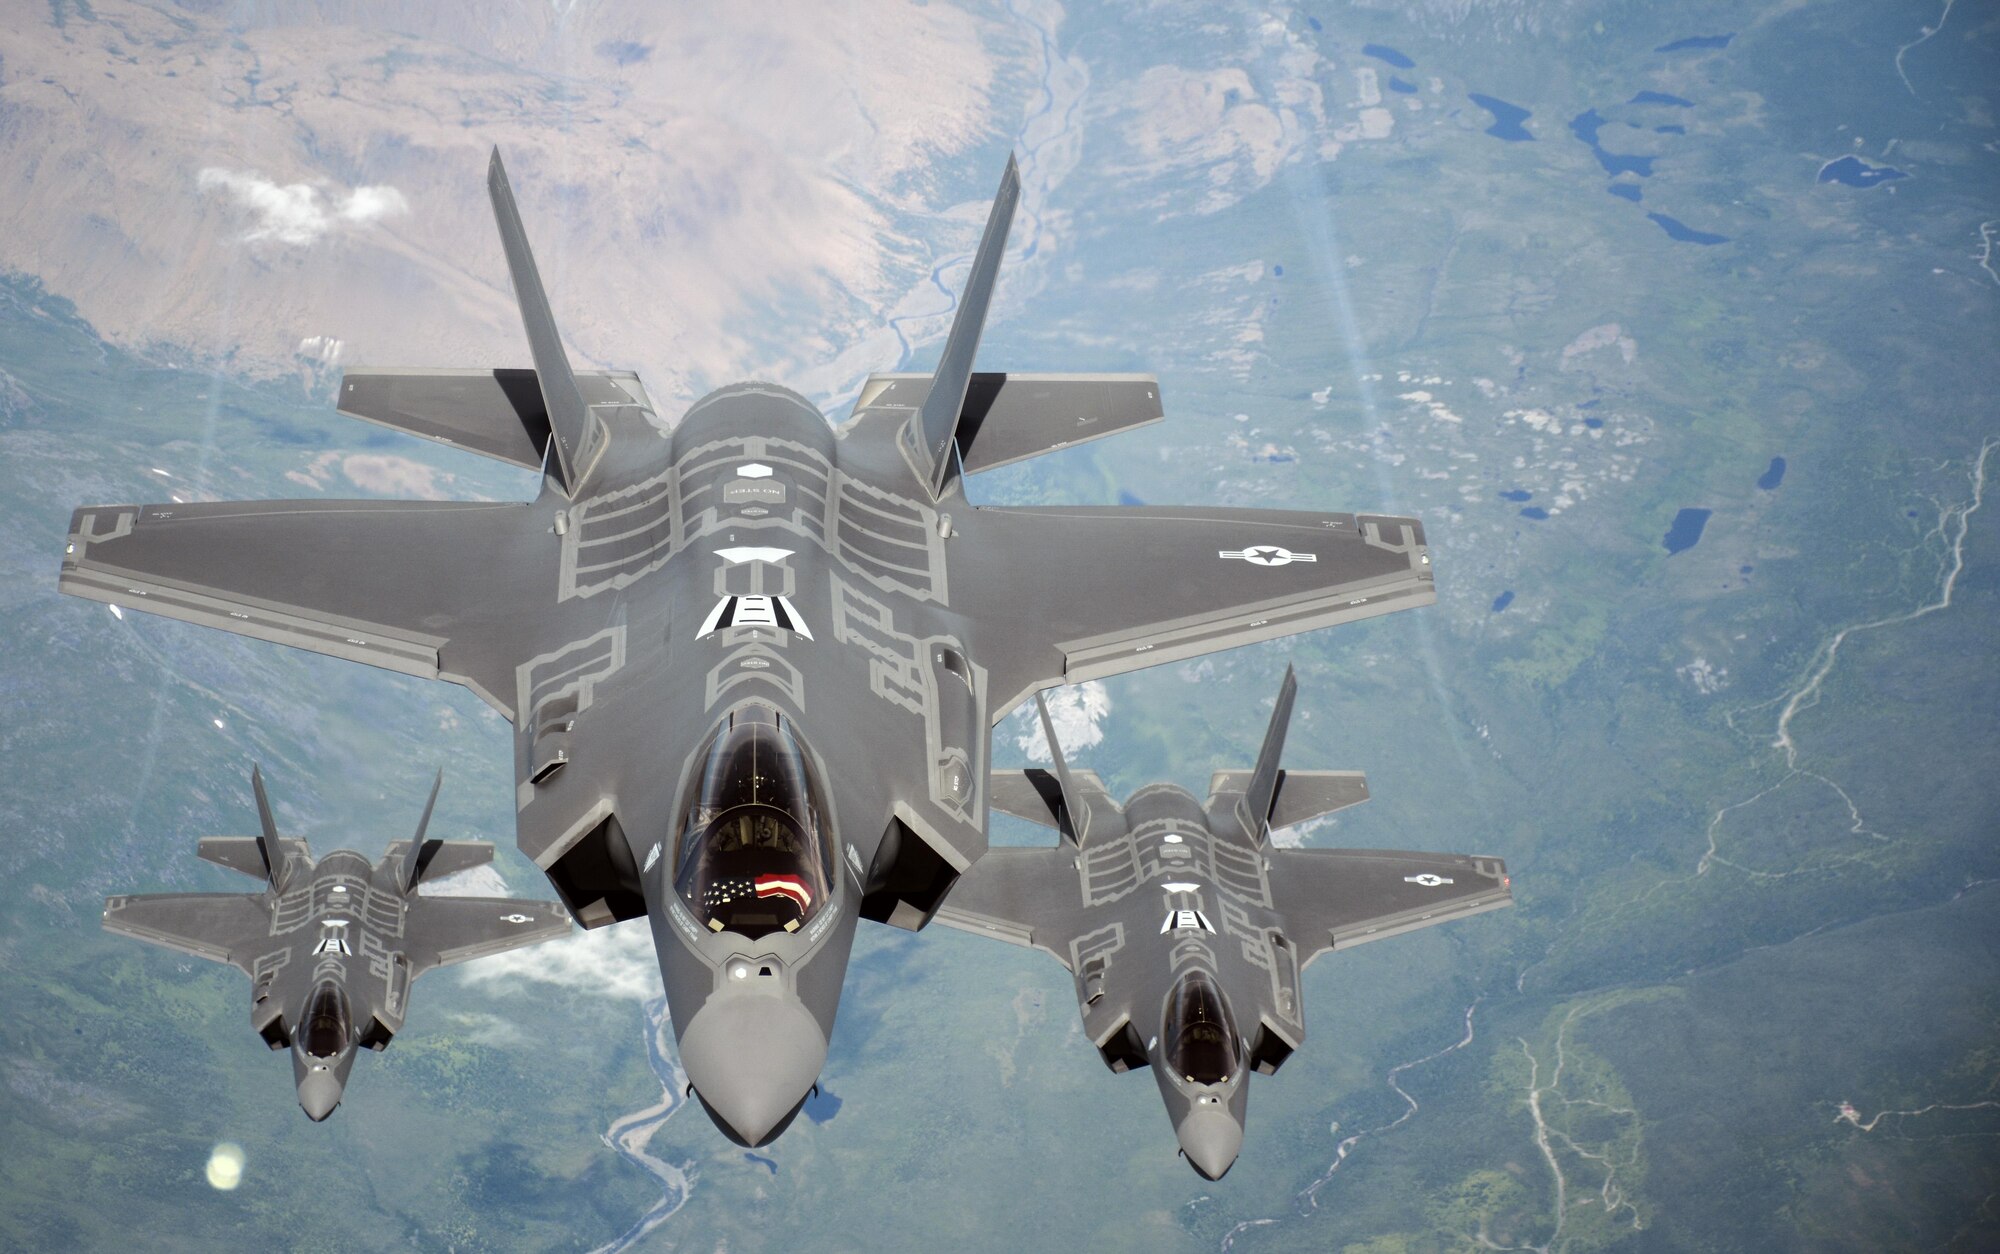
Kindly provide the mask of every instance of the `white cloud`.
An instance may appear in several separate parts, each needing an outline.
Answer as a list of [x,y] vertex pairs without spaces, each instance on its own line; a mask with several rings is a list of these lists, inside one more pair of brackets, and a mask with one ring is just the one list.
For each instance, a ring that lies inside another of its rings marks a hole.
[[[1111,709],[1108,691],[1100,681],[1090,681],[1082,684],[1050,690],[1043,694],[1056,735],[1068,760],[1073,760],[1078,751],[1098,744],[1103,738],[1101,723]],[[1030,703],[1015,717],[1026,719],[1026,730],[1017,737],[1018,746],[1031,762],[1052,762],[1038,716]]]
[[450,499],[445,485],[454,478],[448,474],[441,474],[434,468],[410,458],[396,455],[356,453],[345,457],[340,464],[346,478],[362,489],[400,497],[430,500]]
[[408,211],[408,204],[402,193],[393,187],[382,185],[369,185],[356,188],[339,207],[338,214],[343,220],[358,224],[365,224],[385,217],[398,215]]
[[207,166],[198,173],[198,185],[203,191],[224,193],[251,222],[251,229],[242,237],[247,241],[269,241],[298,246],[310,245],[338,225],[365,226],[385,217],[406,212],[409,205],[401,192],[391,186],[373,185],[356,188],[331,206],[323,204],[319,190],[305,182],[281,185],[254,173]]
[[508,885],[496,869],[490,865],[484,865],[426,882],[420,886],[420,896],[459,897],[497,897],[509,895]]
[[579,933],[567,938],[496,955],[465,966],[462,977],[467,984],[506,986],[523,982],[549,984],[572,992],[643,1001],[662,996],[661,980],[649,925],[640,919]]

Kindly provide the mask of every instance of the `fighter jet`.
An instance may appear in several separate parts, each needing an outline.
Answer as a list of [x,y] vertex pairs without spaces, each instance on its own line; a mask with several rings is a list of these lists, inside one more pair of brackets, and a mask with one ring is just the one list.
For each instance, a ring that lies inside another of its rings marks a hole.
[[991,803],[1002,811],[1060,830],[1057,847],[993,848],[955,884],[935,919],[940,924],[1046,951],[1073,973],[1086,1035],[1114,1073],[1151,1065],[1185,1159],[1206,1179],[1219,1179],[1235,1161],[1242,1143],[1250,1073],[1273,1074],[1305,1039],[1299,973],[1320,954],[1511,905],[1510,879],[1500,858],[1381,850],[1274,848],[1269,833],[1367,800],[1368,786],[1361,772],[1284,770],[1278,765],[1297,688],[1289,667],[1254,769],[1216,772],[1205,803],[1177,785],[1149,784],[1118,806],[1093,772],[1068,769],[1044,704],[1036,697],[1054,768],[995,773]]
[[404,1024],[411,982],[426,971],[561,937],[570,931],[570,919],[556,901],[418,895],[419,884],[491,862],[491,843],[424,838],[439,787],[435,785],[413,838],[391,843],[378,865],[345,848],[314,860],[304,840],[279,835],[260,775],[253,767],[252,780],[262,831],[255,837],[203,837],[198,856],[265,882],[262,892],[126,895],[107,898],[103,922],[107,930],[239,968],[252,979],[252,1025],[273,1051],[290,1049],[299,1103],[311,1120],[322,1121],[339,1105],[358,1049],[383,1050]]
[[733,383],[697,400],[676,423],[662,422],[635,374],[572,369],[497,150],[487,180],[534,368],[349,371],[338,391],[343,413],[544,473],[532,502],[337,500],[88,506],[74,513],[60,583],[65,592],[469,687],[514,724],[518,840],[585,928],[648,917],[687,1076],[718,1127],[747,1146],[768,1142],[795,1114],[821,1072],[857,919],[921,928],[986,844],[989,727],[1037,690],[1433,602],[1431,556],[1414,517],[1215,508],[973,508],[965,476],[1160,419],[1159,386],[1150,375],[974,373],[973,362],[1020,188],[1010,159],[935,372],[870,375],[838,429],[806,398],[770,382]]

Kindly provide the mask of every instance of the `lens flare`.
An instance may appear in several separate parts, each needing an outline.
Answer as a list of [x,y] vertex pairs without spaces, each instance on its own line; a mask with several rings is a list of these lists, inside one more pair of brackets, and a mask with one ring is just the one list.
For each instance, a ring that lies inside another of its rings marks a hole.
[[224,1142],[215,1146],[206,1164],[206,1177],[209,1184],[219,1191],[231,1191],[241,1183],[245,1162],[245,1153],[236,1143]]

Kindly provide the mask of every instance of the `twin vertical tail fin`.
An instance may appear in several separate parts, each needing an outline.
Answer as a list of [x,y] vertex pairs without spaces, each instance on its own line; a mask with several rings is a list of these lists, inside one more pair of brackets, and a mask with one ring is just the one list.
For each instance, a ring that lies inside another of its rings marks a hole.
[[[437,774],[423,813],[403,857],[398,879],[406,895],[417,888],[428,863],[426,833],[442,783],[442,769]],[[435,854],[437,842],[430,842],[428,853]]]
[[1054,771],[1061,793],[1062,813],[1059,827],[1062,834],[1072,845],[1081,846],[1087,839],[1091,821],[1091,814],[1088,803],[1084,802],[1071,776],[1044,699],[1038,691],[1035,698],[1045,739],[1050,752]]
[[1257,761],[1244,792],[1236,807],[1236,816],[1245,834],[1254,845],[1262,845],[1268,836],[1270,819],[1276,799],[1281,775],[1280,762],[1298,685],[1292,668],[1288,666]]
[[1020,182],[1017,163],[1010,154],[939,364],[923,404],[911,420],[912,442],[933,498],[941,496],[954,468],[957,429],[1000,263],[1019,198]]
[[554,474],[567,494],[575,496],[598,450],[590,416],[564,348],[496,145],[490,158],[488,180],[489,193],[519,306],[551,432],[545,456],[545,473]]
[[261,828],[256,845],[266,881],[274,887],[281,887],[280,881],[285,867],[285,856],[266,791],[262,780],[260,767],[253,764],[252,782]]

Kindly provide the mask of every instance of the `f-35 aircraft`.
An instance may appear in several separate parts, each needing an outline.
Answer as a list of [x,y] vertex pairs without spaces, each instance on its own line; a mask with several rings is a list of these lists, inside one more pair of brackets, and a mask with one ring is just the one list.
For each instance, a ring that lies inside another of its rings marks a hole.
[[1510,881],[1499,858],[1377,850],[1273,848],[1268,833],[1365,801],[1369,790],[1359,772],[1282,770],[1278,765],[1297,687],[1289,667],[1255,769],[1216,772],[1206,804],[1173,784],[1150,784],[1117,805],[1093,772],[1068,770],[1041,697],[1036,698],[1054,769],[995,773],[992,805],[1061,832],[1058,847],[992,849],[956,883],[936,918],[940,924],[1045,950],[1074,974],[1085,1032],[1114,1073],[1151,1064],[1184,1156],[1201,1176],[1216,1180],[1232,1166],[1242,1143],[1250,1073],[1272,1074],[1304,1040],[1299,974],[1318,954],[1511,905]]
[[258,770],[251,776],[262,830],[256,837],[207,837],[198,842],[199,857],[266,882],[263,892],[114,896],[107,899],[103,926],[111,931],[239,968],[252,979],[252,1025],[273,1050],[291,1049],[299,1103],[313,1121],[325,1120],[340,1102],[358,1047],[381,1051],[404,1025],[411,981],[429,970],[552,939],[570,932],[570,920],[558,902],[514,899],[418,896],[419,884],[490,862],[494,848],[489,842],[426,840],[425,834],[438,791],[436,784],[413,838],[392,843],[378,865],[352,850],[335,850],[315,862],[304,840],[279,835]]
[[572,370],[497,151],[487,178],[534,368],[348,372],[339,391],[342,412],[545,473],[531,503],[304,501],[88,506],[74,513],[60,587],[71,593],[469,687],[514,723],[518,840],[585,928],[648,916],[687,1076],[718,1127],[748,1146],[768,1142],[795,1114],[821,1071],[857,919],[920,928],[985,848],[989,727],[1037,690],[1433,602],[1432,572],[1422,524],[1409,517],[1213,508],[973,508],[963,476],[1160,419],[1158,384],[1149,376],[974,373],[972,366],[1020,186],[1010,159],[935,373],[871,375],[848,422],[837,429],[806,399],[773,383],[734,383],[699,399],[676,424],[661,421],[633,373]]

